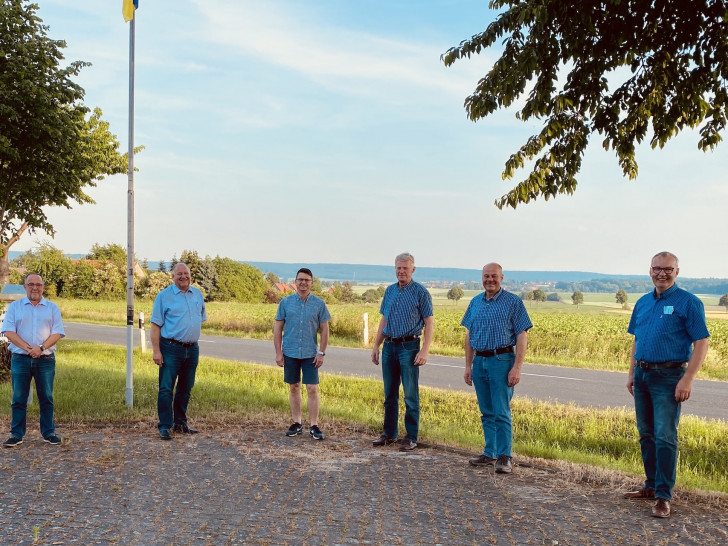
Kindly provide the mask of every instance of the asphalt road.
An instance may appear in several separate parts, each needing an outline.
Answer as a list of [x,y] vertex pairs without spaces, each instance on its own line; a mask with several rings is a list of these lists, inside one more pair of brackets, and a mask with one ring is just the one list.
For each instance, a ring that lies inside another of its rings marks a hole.
[[[521,381],[516,388],[516,396],[524,396],[535,400],[554,401],[588,407],[633,407],[633,400],[625,386],[627,374],[532,364],[526,363],[523,368]],[[273,345],[271,341],[203,335],[200,340],[201,355],[230,360],[275,365]],[[728,382],[695,381],[691,399],[682,405],[683,414],[728,421]],[[381,378],[379,367],[370,362],[370,350],[335,347],[328,347],[322,371],[362,377]],[[420,384],[434,387],[464,391],[473,391],[463,382],[464,358],[430,356],[427,363],[420,371]],[[126,328],[73,323],[64,323],[66,334],[69,338],[118,345],[126,345]],[[140,344],[140,332],[134,329],[134,345]],[[151,346],[147,329],[147,347],[151,361]]]

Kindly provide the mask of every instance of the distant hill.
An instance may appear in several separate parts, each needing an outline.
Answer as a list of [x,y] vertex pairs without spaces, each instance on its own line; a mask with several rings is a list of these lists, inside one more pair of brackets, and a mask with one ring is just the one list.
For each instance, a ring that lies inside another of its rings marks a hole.
[[[295,278],[296,271],[301,267],[307,267],[311,269],[315,276],[326,280],[384,283],[395,282],[394,265],[338,264],[322,263],[308,264],[245,261],[249,264],[265,272],[271,272],[282,278]],[[621,277],[625,278],[640,278],[640,276],[619,276],[596,273],[572,271],[515,271],[505,270],[504,277],[508,280],[514,282],[577,282],[590,280]],[[454,282],[481,281],[481,269],[441,268],[418,266],[415,275],[416,280],[423,282],[431,282],[442,281]]]
[[[611,292],[622,288],[630,292],[646,292],[653,286],[648,275],[618,275],[579,271],[538,271],[504,270],[505,285],[512,289],[520,285],[532,284],[537,285],[548,284],[558,291]],[[271,272],[284,280],[294,278],[299,267],[309,267],[316,277],[324,280],[346,282],[388,284],[396,281],[393,265],[345,264],[325,263],[292,263],[249,261],[243,261],[266,273]],[[458,283],[481,283],[481,269],[442,268],[418,266],[414,278],[420,282],[449,284]],[[728,294],[728,279],[699,279],[680,277],[679,285],[694,293],[711,294]],[[151,260],[148,264],[150,269],[158,269],[159,262]],[[11,260],[23,253],[11,250],[9,256]],[[83,254],[67,255],[73,259],[83,258]]]

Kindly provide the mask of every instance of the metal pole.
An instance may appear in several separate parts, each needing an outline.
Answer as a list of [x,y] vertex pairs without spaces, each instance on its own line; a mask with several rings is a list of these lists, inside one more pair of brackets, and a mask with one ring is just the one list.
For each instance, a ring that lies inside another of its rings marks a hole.
[[127,242],[127,343],[126,366],[126,405],[133,409],[133,338],[134,316],[134,164],[133,160],[134,156],[134,58],[135,26],[136,16],[130,22],[129,61],[129,132],[128,155],[128,219]]

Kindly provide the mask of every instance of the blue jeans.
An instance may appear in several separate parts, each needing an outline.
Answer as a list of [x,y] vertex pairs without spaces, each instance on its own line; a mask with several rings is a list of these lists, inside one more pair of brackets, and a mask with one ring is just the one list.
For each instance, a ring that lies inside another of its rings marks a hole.
[[472,380],[476,393],[481,416],[481,422],[484,434],[485,445],[483,453],[486,457],[495,458],[501,455],[511,456],[512,444],[512,424],[510,404],[515,388],[508,386],[508,375],[514,364],[515,356],[513,352],[486,358],[478,356],[474,357],[472,368]]
[[407,436],[410,440],[417,441],[418,435],[420,406],[419,397],[419,367],[414,365],[415,357],[420,349],[419,339],[401,343],[385,342],[382,351],[382,368],[384,388],[384,421],[383,432],[387,437],[394,438],[398,436],[399,387],[401,382],[404,391],[405,407],[405,425]]
[[633,387],[636,415],[636,420],[644,468],[646,477],[645,488],[655,489],[655,497],[671,501],[673,488],[675,483],[678,451],[678,436],[677,431],[681,410],[681,404],[675,400],[675,391],[677,384],[684,374],[686,368],[658,369],[645,370],[636,366],[634,373],[634,383]]
[[24,438],[26,431],[27,402],[30,388],[31,378],[35,379],[36,391],[39,405],[40,421],[40,430],[43,437],[47,438],[55,434],[54,415],[53,388],[55,373],[55,355],[43,355],[39,358],[33,360],[29,355],[13,354],[11,360],[12,399],[11,410],[11,435],[18,438]]
[[163,364],[159,369],[159,390],[157,403],[159,420],[158,426],[159,430],[170,429],[174,425],[187,425],[187,408],[194,384],[199,355],[199,348],[197,344],[186,347],[165,339],[160,339],[160,349],[163,359]]

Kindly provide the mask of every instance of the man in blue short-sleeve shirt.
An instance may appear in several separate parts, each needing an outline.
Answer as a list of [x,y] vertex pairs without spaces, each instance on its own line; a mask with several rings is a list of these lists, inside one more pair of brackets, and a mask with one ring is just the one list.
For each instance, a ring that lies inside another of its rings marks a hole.
[[55,433],[53,390],[55,371],[55,345],[65,334],[58,305],[43,298],[44,282],[41,276],[36,274],[28,274],[24,283],[26,296],[9,304],[0,332],[10,341],[12,394],[11,415],[11,436],[3,443],[4,447],[11,448],[22,444],[26,431],[27,403],[30,389],[31,379],[35,380],[36,392],[38,397],[40,418],[40,430],[44,441],[52,445],[59,445],[62,441]]
[[[401,442],[400,451],[411,451],[417,448],[420,406],[419,395],[419,367],[426,364],[434,330],[433,310],[431,296],[425,287],[411,279],[415,270],[414,257],[404,252],[395,258],[395,269],[398,282],[391,285],[386,289],[380,309],[381,318],[370,358],[375,365],[379,365],[379,347],[384,342],[382,353],[382,369],[384,389],[384,417],[383,434],[372,442],[376,446],[389,445],[397,440],[398,433],[399,389],[401,381],[405,397],[405,426],[407,435]],[[420,336],[424,328],[424,335],[420,349]]]
[[669,517],[671,510],[670,503],[675,482],[678,450],[678,438],[677,434],[682,402],[688,400],[691,394],[693,381],[705,358],[709,344],[703,304],[697,297],[678,287],[674,282],[679,273],[678,258],[670,252],[660,252],[653,257],[649,273],[656,289],[641,297],[635,305],[627,331],[634,336],[626,389],[634,396],[638,433],[646,478],[643,488],[623,494],[627,499],[656,499],[651,515],[662,518]]
[[521,298],[501,288],[503,273],[500,264],[490,263],[482,269],[482,283],[486,291],[472,299],[460,324],[467,329],[465,340],[465,364],[464,381],[475,388],[479,406],[485,442],[484,451],[480,456],[469,461],[472,466],[494,466],[497,473],[511,473],[512,423],[510,404],[515,386],[519,381],[527,347],[527,331],[533,326]]
[[[324,435],[320,429],[318,422],[320,400],[319,395],[319,368],[323,365],[329,334],[329,322],[331,317],[324,301],[311,293],[313,278],[311,270],[307,268],[300,268],[296,275],[296,293],[282,299],[279,304],[273,329],[277,365],[284,368],[284,382],[289,384],[289,401],[294,422],[286,432],[286,436],[296,436],[303,433],[301,381],[306,385],[310,425],[309,434],[315,440],[324,440]],[[321,333],[320,346],[316,344],[319,331]]]
[[153,359],[159,368],[158,414],[159,418],[158,428],[161,439],[171,440],[171,430],[183,434],[194,434],[199,431],[189,427],[187,419],[187,409],[195,379],[199,356],[198,340],[201,332],[201,323],[207,319],[204,297],[199,289],[191,285],[191,275],[188,266],[183,263],[177,263],[172,270],[173,284],[160,292],[155,299],[151,319],[151,329],[150,336],[153,348]]

